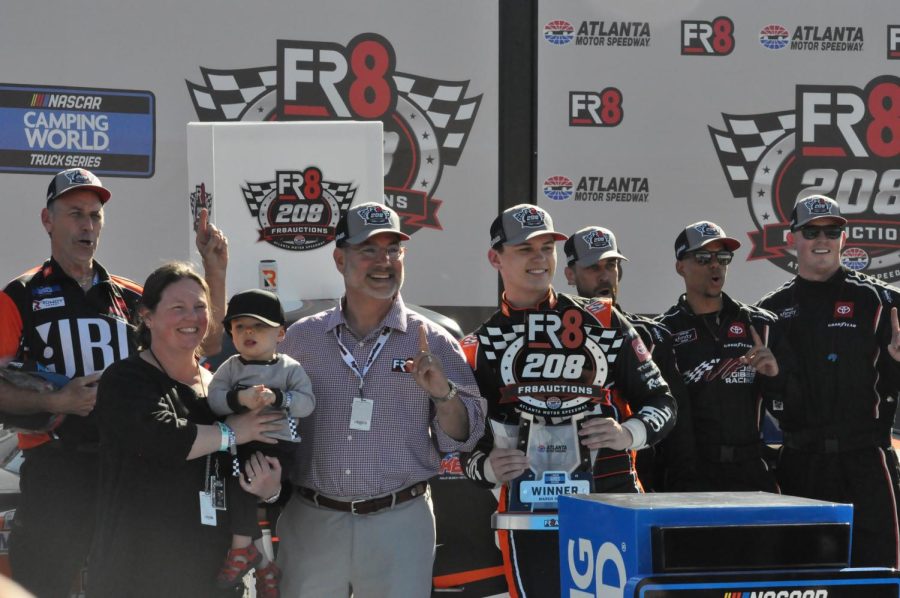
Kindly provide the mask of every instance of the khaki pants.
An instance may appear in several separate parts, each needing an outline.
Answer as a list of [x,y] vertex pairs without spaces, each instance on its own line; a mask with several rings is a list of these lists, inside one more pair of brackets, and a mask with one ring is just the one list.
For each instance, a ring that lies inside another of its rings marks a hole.
[[288,503],[277,524],[277,534],[280,540],[277,562],[282,569],[281,594],[284,598],[348,598],[351,594],[355,598],[427,598],[431,595],[432,572],[435,550],[435,524],[429,492],[391,509],[386,509],[370,515],[355,515],[318,506],[296,494]]

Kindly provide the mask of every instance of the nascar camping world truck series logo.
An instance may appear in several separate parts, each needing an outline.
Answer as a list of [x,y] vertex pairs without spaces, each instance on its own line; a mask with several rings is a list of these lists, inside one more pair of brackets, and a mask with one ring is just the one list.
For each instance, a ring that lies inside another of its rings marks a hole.
[[442,201],[435,196],[444,167],[457,165],[475,120],[482,96],[468,96],[468,81],[448,81],[395,71],[395,50],[388,40],[374,33],[365,33],[355,37],[345,46],[336,43],[299,40],[277,40],[277,65],[219,71],[200,66],[203,83],[186,82],[198,118],[203,121],[354,120],[380,120],[384,127],[385,203],[395,209],[401,217],[402,230],[410,235],[424,227],[441,229],[437,213]]
[[846,244],[841,257],[844,265],[889,282],[900,280],[900,139],[900,77],[885,75],[871,80],[862,88],[843,85],[799,85],[795,87],[795,110],[745,116],[723,115],[726,129],[708,128],[733,197],[746,201],[756,229],[748,234],[753,244],[749,259],[766,259],[791,273],[797,272],[796,258],[787,241],[791,211],[797,200],[812,195],[826,195],[840,202],[842,215],[848,219]]

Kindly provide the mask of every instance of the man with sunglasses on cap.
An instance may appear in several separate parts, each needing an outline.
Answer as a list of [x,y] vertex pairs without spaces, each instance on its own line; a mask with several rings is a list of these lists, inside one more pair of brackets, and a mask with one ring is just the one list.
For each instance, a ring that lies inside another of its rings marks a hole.
[[[775,327],[776,317],[769,312],[734,300],[723,292],[728,267],[740,242],[726,235],[720,226],[702,220],[686,227],[675,240],[675,270],[684,280],[685,292],[676,304],[658,318],[672,333],[677,361],[687,393],[679,404],[678,423],[661,448],[666,465],[666,491],[779,491],[774,476],[763,457],[763,445],[760,432],[762,401],[781,401],[789,378],[786,371],[787,349]],[[775,347],[778,359],[769,347]]]
[[[623,261],[629,261],[618,249],[616,237],[611,230],[597,226],[589,226],[579,230],[569,237],[564,246],[567,262],[564,272],[568,283],[576,288],[577,294],[582,297],[608,297],[635,329],[650,352],[676,399],[683,391],[683,384],[674,355],[671,334],[665,326],[650,318],[626,312],[618,302],[618,291],[623,272]],[[645,491],[662,490],[662,476],[658,475],[659,469],[656,452],[658,445],[639,450],[636,456],[636,467],[641,485]]]
[[775,312],[798,355],[799,393],[790,395],[775,413],[785,434],[776,472],[784,493],[854,505],[851,565],[900,567],[898,539],[898,502],[900,495],[897,455],[891,447],[891,430],[900,391],[900,326],[897,315],[900,291],[868,275],[843,267],[840,260],[847,238],[839,204],[829,197],[815,195],[798,200],[791,215],[791,230],[788,240],[796,251],[798,275],[762,299],[760,305]]
[[399,293],[404,277],[405,242],[410,237],[401,231],[399,216],[389,207],[376,203],[363,203],[348,210],[340,219],[336,231],[334,261],[345,282],[345,294],[336,307],[300,320],[289,328],[281,349],[305,367],[318,403],[312,415],[300,420],[299,431],[302,438],[290,476],[296,488],[277,525],[280,544],[278,563],[283,572],[282,594],[294,598],[347,598],[351,594],[378,598],[430,596],[436,533],[427,480],[439,473],[442,453],[472,449],[484,430],[485,407],[458,343],[448,332],[406,307]]
[[[104,208],[111,194],[93,173],[76,167],[56,174],[50,182],[40,220],[50,239],[51,258],[9,283],[0,294],[0,363],[13,359],[26,369],[53,372],[69,379],[68,383],[50,394],[0,384],[0,417],[7,426],[23,429],[18,439],[25,458],[20,474],[20,498],[10,537],[10,560],[13,578],[41,598],[68,597],[70,588],[87,555],[93,534],[98,471],[98,430],[92,415],[100,372],[115,361],[127,357],[135,347],[135,326],[142,289],[136,283],[109,273],[94,259],[104,221]],[[210,288],[215,322],[224,315],[227,240],[208,220],[204,210],[196,239]],[[219,352],[223,328],[213,328],[202,346],[207,353]]]
[[[501,486],[497,519],[499,539],[510,596],[520,598],[551,598],[560,592],[558,533],[552,526],[556,520],[557,495],[576,492],[640,492],[631,452],[659,441],[675,423],[675,401],[644,343],[608,297],[585,298],[555,293],[551,283],[556,266],[556,242],[568,239],[554,230],[551,216],[535,205],[521,204],[503,211],[491,224],[488,261],[500,274],[504,287],[500,309],[461,343],[487,403],[490,427],[474,452],[460,456],[465,475],[489,489]],[[524,520],[544,519],[537,531],[524,530],[516,524]]]

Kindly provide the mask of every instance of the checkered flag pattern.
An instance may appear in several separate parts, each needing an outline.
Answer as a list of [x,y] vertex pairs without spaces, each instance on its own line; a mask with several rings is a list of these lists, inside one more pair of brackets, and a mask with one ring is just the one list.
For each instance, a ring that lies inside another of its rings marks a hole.
[[713,370],[719,362],[720,358],[715,358],[711,360],[702,362],[692,369],[683,373],[683,377],[685,384],[690,384],[700,382],[706,374]]
[[260,204],[265,197],[275,189],[276,185],[276,180],[271,182],[255,183],[248,183],[241,188],[246,202],[253,217],[257,218]]
[[241,474],[240,469],[240,464],[237,456],[233,454],[232,459],[232,477],[240,477]]
[[485,357],[490,361],[496,361],[503,352],[511,343],[524,334],[524,324],[515,324],[510,329],[495,327],[486,327],[484,334],[478,334],[479,342],[485,347]]
[[288,422],[288,426],[290,434],[291,441],[298,442],[300,441],[300,436],[297,430],[297,419],[286,414]]
[[727,129],[723,131],[709,127],[711,136],[733,196],[740,199],[749,198],[751,178],[760,159],[767,149],[784,136],[795,130],[795,112],[784,112],[745,116],[722,115]]
[[587,327],[584,327],[586,334],[598,345],[610,364],[614,363],[617,357],[620,348],[623,343],[623,339],[619,331],[614,329]]
[[201,67],[204,84],[197,84],[186,81],[198,118],[202,121],[225,121],[240,120],[246,110],[257,98],[275,88],[277,83],[276,66],[226,70],[215,70]]
[[451,165],[457,164],[474,121],[482,96],[465,98],[468,82],[451,82],[397,72],[393,78],[398,92],[424,111],[434,126],[439,139],[439,145],[442,162]]

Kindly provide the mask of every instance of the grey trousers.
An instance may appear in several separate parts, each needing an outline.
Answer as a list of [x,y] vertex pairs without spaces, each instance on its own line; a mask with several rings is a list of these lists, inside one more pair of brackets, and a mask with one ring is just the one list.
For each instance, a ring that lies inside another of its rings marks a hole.
[[355,515],[318,506],[296,494],[292,497],[277,523],[277,534],[280,540],[277,562],[282,571],[281,594],[284,598],[348,598],[351,594],[355,598],[427,598],[431,595],[432,572],[435,550],[435,527],[430,492],[398,506],[369,515]]

